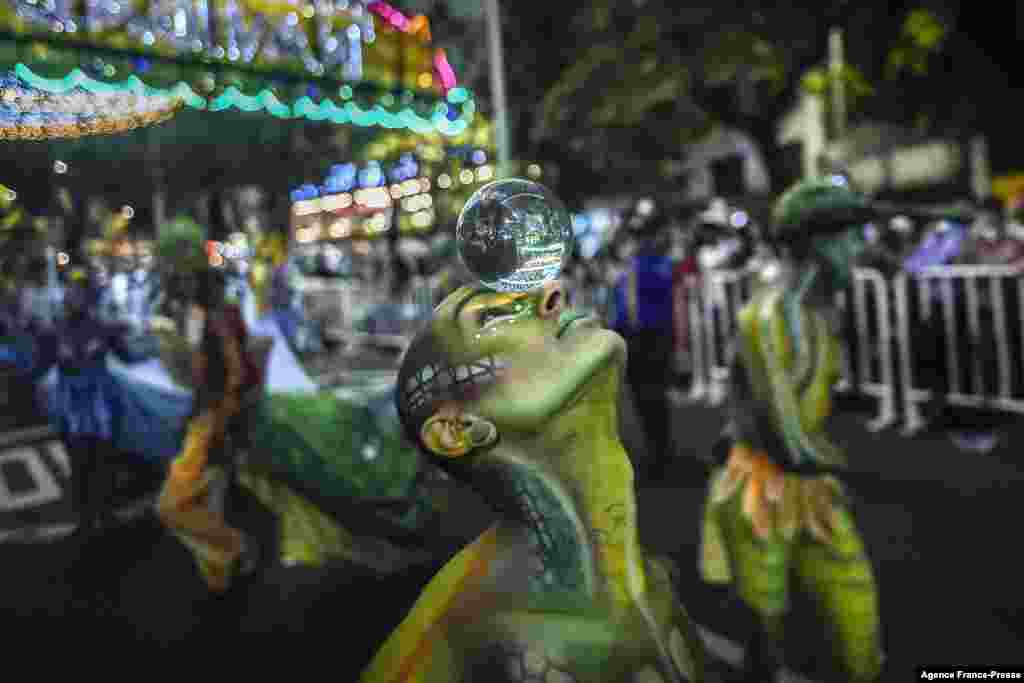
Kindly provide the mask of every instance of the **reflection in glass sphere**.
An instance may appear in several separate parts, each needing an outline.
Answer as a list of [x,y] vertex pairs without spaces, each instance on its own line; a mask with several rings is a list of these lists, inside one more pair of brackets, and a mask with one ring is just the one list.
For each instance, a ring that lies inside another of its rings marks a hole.
[[467,202],[460,215],[456,231],[458,252],[464,264],[487,287],[502,292],[520,292],[533,290],[558,277],[571,251],[573,235],[571,218],[562,203],[545,187],[537,183],[520,179],[507,179],[490,183],[477,190]]

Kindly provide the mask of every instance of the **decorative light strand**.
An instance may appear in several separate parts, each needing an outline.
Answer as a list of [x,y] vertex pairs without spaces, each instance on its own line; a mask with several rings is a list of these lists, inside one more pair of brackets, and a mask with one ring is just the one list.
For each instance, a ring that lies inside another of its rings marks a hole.
[[[61,95],[78,88],[90,93],[102,94],[129,93],[144,97],[170,97],[179,99],[190,108],[213,111],[225,111],[233,108],[248,112],[266,111],[279,119],[302,118],[314,121],[329,121],[338,125],[351,124],[366,127],[375,126],[392,129],[409,129],[418,133],[439,132],[447,136],[455,136],[465,131],[475,114],[475,103],[465,88],[453,88],[447,95],[448,104],[438,102],[429,118],[419,114],[408,106],[397,112],[389,111],[379,104],[366,109],[349,100],[341,108],[327,97],[318,104],[306,95],[290,106],[282,102],[267,88],[254,96],[246,95],[233,86],[229,87],[218,97],[209,101],[197,94],[183,81],[166,90],[149,86],[134,75],[119,83],[108,83],[93,79],[79,69],[74,70],[62,79],[50,79],[39,76],[23,63],[15,66],[15,75],[30,87],[49,93]],[[449,113],[456,105],[462,105],[453,121]]]
[[451,90],[456,87],[457,83],[454,71],[449,62],[446,53],[443,49],[439,48],[435,52],[433,61],[435,73],[437,74],[443,92],[447,94]]
[[[59,87],[54,91],[34,87],[17,73],[0,76],[0,139],[10,140],[21,139],[37,140],[117,133],[154,124],[169,119],[182,107],[182,97],[151,91],[137,80],[126,82],[121,89],[96,88],[90,89],[83,86],[80,77],[71,80],[77,83],[68,88]],[[60,173],[60,167],[56,163],[55,170]]]
[[[379,0],[367,4],[368,11],[377,16],[389,26],[396,30],[416,37],[424,43],[429,43],[432,39],[428,19],[422,14],[410,19],[388,3]],[[441,87],[442,92],[446,94],[457,85],[456,77],[444,50],[439,48],[435,52],[433,58],[434,72]]]

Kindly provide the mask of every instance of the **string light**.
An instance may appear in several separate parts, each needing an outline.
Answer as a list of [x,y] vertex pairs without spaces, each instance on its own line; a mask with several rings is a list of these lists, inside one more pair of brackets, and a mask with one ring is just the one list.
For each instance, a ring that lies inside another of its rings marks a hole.
[[468,169],[465,169],[460,172],[459,176],[459,180],[464,184],[471,184],[474,180],[474,175],[472,171]]
[[360,190],[355,194],[355,202],[360,205],[369,208],[385,208],[391,205],[391,197],[386,188],[369,188]]
[[540,177],[542,173],[540,166],[536,164],[530,164],[527,168],[527,173],[530,177],[535,179]]
[[457,84],[455,74],[448,60],[444,49],[438,49],[434,52],[434,68],[435,72],[438,76],[443,91],[448,92],[455,88]]
[[349,208],[353,202],[353,196],[348,192],[340,194],[323,197],[320,201],[319,211],[332,211]]
[[122,207],[121,212],[122,216],[126,219],[131,219],[134,217],[135,213],[134,209],[130,205],[126,205]]
[[378,213],[366,222],[367,233],[373,234],[387,231],[390,227],[385,213]]
[[62,267],[68,265],[70,262],[70,257],[67,253],[63,252],[59,252],[57,255],[57,264]]
[[493,169],[489,166],[481,166],[477,171],[477,179],[482,182],[490,180],[493,176]]
[[432,197],[428,194],[422,194],[410,197],[409,197],[404,200],[401,207],[406,211],[411,213],[430,208],[433,202]]
[[451,187],[452,183],[451,177],[447,174],[441,174],[437,180],[438,187],[442,189],[447,189]]
[[433,212],[424,210],[426,211],[420,211],[414,214],[410,219],[413,227],[422,229],[430,226],[434,217]]
[[[129,93],[145,97],[169,97],[179,99],[190,108],[218,112],[234,109],[249,112],[265,111],[275,117],[283,119],[302,118],[313,121],[327,121],[340,125],[351,124],[363,127],[379,127],[393,129],[406,129],[423,134],[438,132],[446,136],[459,135],[467,129],[475,114],[475,103],[464,88],[454,88],[447,96],[448,106],[461,105],[461,110],[453,120],[448,117],[446,108],[439,105],[428,118],[407,107],[392,112],[378,104],[366,109],[349,100],[341,107],[325,97],[318,105],[308,96],[301,97],[291,105],[281,102],[272,91],[265,89],[254,95],[243,94],[236,86],[230,86],[217,97],[210,101],[196,93],[188,84],[181,82],[168,89],[156,88],[146,85],[134,74],[121,83],[110,83],[94,80],[79,69],[74,70],[62,79],[50,79],[39,76],[23,63],[15,66],[15,75],[34,88],[56,94],[64,94],[76,88],[92,93]],[[351,97],[351,87],[343,86],[340,92],[343,100],[347,92]]]
[[297,216],[303,216],[317,214],[322,210],[321,204],[316,200],[295,201],[292,206],[293,213]]
[[329,229],[329,233],[332,238],[338,239],[346,237],[351,233],[351,221],[348,219],[341,218],[332,223]]

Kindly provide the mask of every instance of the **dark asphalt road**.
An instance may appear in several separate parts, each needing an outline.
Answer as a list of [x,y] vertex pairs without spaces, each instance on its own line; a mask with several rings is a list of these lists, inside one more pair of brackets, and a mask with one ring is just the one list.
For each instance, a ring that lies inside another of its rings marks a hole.
[[[111,533],[87,548],[82,560],[68,568],[74,554],[66,541],[36,545],[1,544],[3,580],[0,584],[0,628],[5,646],[24,641],[26,647],[60,638],[65,648],[86,645],[111,649],[129,643],[136,654],[151,650],[171,667],[208,649],[227,661],[301,666],[301,670],[325,669],[335,680],[351,681],[373,647],[399,618],[431,571],[384,580],[344,567],[321,570],[277,567],[225,598],[208,599],[184,549],[146,517]],[[961,454],[941,435],[906,439],[893,432],[872,435],[862,426],[868,416],[850,415],[836,421],[836,433],[850,454],[851,473],[846,477],[878,577],[890,670],[886,681],[911,680],[911,669],[923,665],[1024,666],[1024,586],[1019,578],[1018,507],[1024,499],[1024,469],[1018,465],[1013,444],[1024,444],[1024,428],[1010,435],[996,452],[986,456]],[[679,461],[663,482],[640,482],[641,535],[650,549],[674,557],[680,566],[682,595],[697,622],[739,641],[745,616],[726,592],[702,585],[696,572],[700,512],[707,475],[698,460],[719,433],[720,412],[702,407],[683,407],[676,418]],[[478,500],[469,495],[447,519],[441,544],[449,552],[487,525],[489,518]],[[808,618],[794,621],[790,656],[794,669],[819,674],[817,627]],[[108,607],[72,602],[76,592],[104,598]],[[267,524],[266,517],[253,510],[252,523]]]
[[[925,435],[909,440],[892,431],[872,435],[863,425],[869,416],[849,414],[834,421],[834,433],[850,454],[850,471],[845,480],[854,503],[855,515],[873,560],[879,585],[886,651],[890,659],[887,680],[911,680],[913,668],[925,665],[1024,666],[1024,586],[1019,579],[1021,554],[1015,530],[1018,507],[1024,499],[1024,472],[1013,444],[1024,444],[1024,430],[1017,426],[990,456],[959,453],[944,435]],[[722,424],[719,411],[689,406],[681,411],[677,423],[684,454],[669,486],[643,487],[640,497],[642,536],[647,544],[675,557],[682,571],[682,589],[694,618],[720,633],[734,633],[744,617],[727,594],[709,589],[697,577],[698,521],[703,501],[705,477],[700,469],[683,464],[711,444]],[[790,651],[797,670],[814,672],[814,620],[796,621]],[[679,519],[675,526],[664,520]]]

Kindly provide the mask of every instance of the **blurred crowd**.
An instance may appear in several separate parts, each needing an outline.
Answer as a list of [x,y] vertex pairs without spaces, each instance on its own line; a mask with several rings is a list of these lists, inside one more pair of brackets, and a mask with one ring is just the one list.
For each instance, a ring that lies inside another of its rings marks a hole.
[[[629,341],[631,356],[629,377],[638,413],[651,441],[651,452],[667,452],[669,405],[659,397],[674,388],[687,386],[691,382],[693,326],[705,323],[694,319],[690,296],[711,272],[754,273],[776,257],[764,214],[715,200],[698,209],[664,212],[647,206],[624,214],[618,228],[593,258],[583,259],[577,251],[566,273],[577,303],[596,311]],[[989,451],[997,439],[988,419],[959,415],[946,403],[958,372],[962,375],[961,387],[970,383],[968,363],[953,367],[948,344],[956,343],[961,358],[978,357],[985,372],[995,374],[997,347],[995,329],[1000,312],[1007,330],[1022,330],[1018,278],[1000,279],[1002,311],[995,311],[988,281],[977,279],[977,312],[969,311],[964,280],[950,281],[952,291],[944,293],[938,281],[920,278],[931,269],[953,266],[1013,269],[1024,267],[1024,222],[1021,211],[1009,212],[995,199],[968,205],[956,205],[929,217],[927,212],[894,217],[885,225],[865,225],[868,246],[857,266],[877,271],[889,281],[901,274],[909,276],[915,347],[915,375],[934,396],[924,412],[934,430],[957,425],[956,439],[963,448]],[[854,307],[849,306],[841,323],[852,361],[853,385],[857,386],[859,350]],[[1011,359],[1024,357],[1020,333],[1006,334]],[[956,322],[952,343],[944,315],[930,313],[950,304]],[[721,318],[728,314],[716,304],[712,312],[717,333],[729,336]],[[869,319],[877,312],[878,302],[868,297]],[[1018,367],[1013,385],[1024,388],[1024,376]],[[998,378],[987,379],[986,386],[998,386]],[[972,331],[971,317],[977,315],[977,331]],[[870,350],[870,359],[878,358],[878,348]],[[889,301],[890,316],[896,310],[895,301]]]

